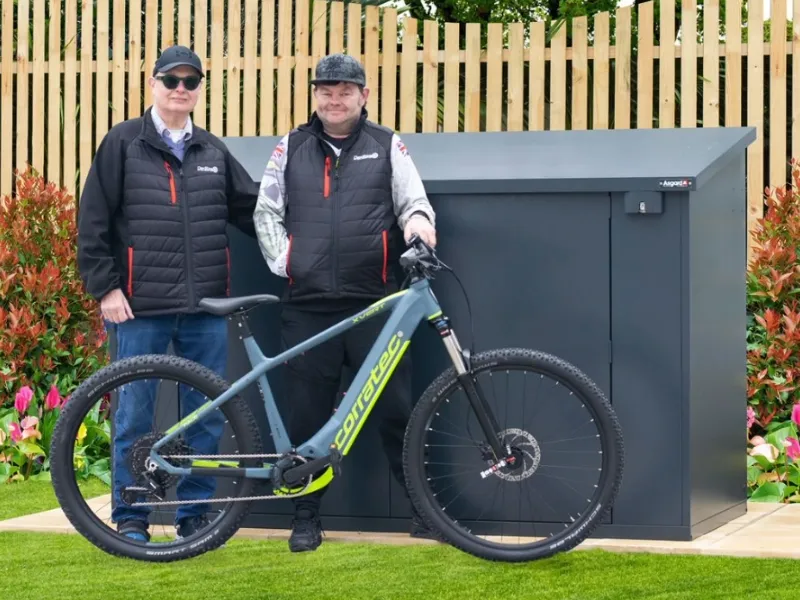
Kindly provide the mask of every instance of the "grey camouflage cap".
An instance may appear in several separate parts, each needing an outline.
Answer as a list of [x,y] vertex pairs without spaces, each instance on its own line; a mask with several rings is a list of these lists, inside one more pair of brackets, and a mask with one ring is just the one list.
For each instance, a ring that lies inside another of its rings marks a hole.
[[311,80],[311,84],[336,83],[341,82],[351,82],[361,86],[366,86],[366,80],[364,68],[356,59],[349,55],[338,53],[323,57],[317,64],[315,72],[315,78]]

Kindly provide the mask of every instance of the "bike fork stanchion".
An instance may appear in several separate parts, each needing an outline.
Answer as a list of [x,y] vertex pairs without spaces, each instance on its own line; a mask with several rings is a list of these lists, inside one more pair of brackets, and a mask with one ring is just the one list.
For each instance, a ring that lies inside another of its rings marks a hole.
[[497,434],[500,429],[493,413],[480,389],[473,378],[469,362],[465,356],[456,336],[450,327],[449,317],[442,315],[429,322],[440,335],[456,370],[457,378],[462,385],[483,431],[487,441],[494,453],[496,462],[510,458],[512,463],[514,457],[510,457],[511,452],[509,447],[503,447]]

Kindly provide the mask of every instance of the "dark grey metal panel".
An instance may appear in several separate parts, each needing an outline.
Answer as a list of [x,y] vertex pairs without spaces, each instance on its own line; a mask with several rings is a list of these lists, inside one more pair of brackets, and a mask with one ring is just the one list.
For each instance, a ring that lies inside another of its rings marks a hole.
[[[403,134],[403,139],[416,163],[427,189],[430,194],[481,193],[658,191],[693,190],[756,138],[753,127],[738,128],[655,129],[649,130],[498,132]],[[260,180],[269,156],[280,138],[270,137],[222,138],[256,181]]]
[[614,524],[645,526],[677,526],[686,524],[682,518],[683,472],[681,458],[684,448],[680,441],[682,424],[681,317],[681,204],[687,200],[684,194],[665,194],[662,214],[625,214],[623,194],[613,194],[611,226],[611,264],[612,401],[622,426],[626,452],[625,474],[621,490],[613,511]]
[[[610,200],[608,195],[582,194],[559,195],[555,194],[503,195],[433,195],[432,202],[436,211],[439,237],[439,256],[455,271],[469,295],[473,316],[477,351],[510,346],[531,347],[553,353],[575,363],[608,392],[610,388],[609,349],[609,294],[608,227]],[[446,314],[450,314],[463,346],[471,344],[465,296],[452,274],[440,273],[432,286]],[[430,379],[448,364],[443,348],[434,346],[419,369]]]
[[688,268],[686,283],[690,309],[684,334],[688,340],[690,374],[687,419],[690,435],[689,440],[691,488],[691,525],[697,524],[738,505],[742,515],[745,511],[746,493],[746,439],[745,432],[746,382],[746,348],[744,339],[746,328],[746,207],[745,159],[744,154],[730,162],[700,191],[691,195],[688,205],[688,238],[683,250]]

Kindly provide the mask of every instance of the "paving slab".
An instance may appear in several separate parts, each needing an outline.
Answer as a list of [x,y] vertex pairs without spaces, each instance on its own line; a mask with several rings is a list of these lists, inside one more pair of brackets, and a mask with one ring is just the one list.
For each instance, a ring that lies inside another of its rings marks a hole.
[[[601,549],[618,552],[641,552],[667,554],[694,554],[745,557],[778,558],[800,559],[800,506],[775,503],[756,503],[748,502],[746,514],[692,541],[639,540],[594,538],[583,542],[576,550]],[[77,533],[59,507],[52,510],[0,521],[0,531],[22,531],[48,533]],[[345,531],[325,531],[325,542],[371,543],[397,545],[438,544],[433,540],[415,539],[404,533],[392,533]],[[252,539],[287,540],[290,532],[284,529],[269,529],[241,528],[234,537],[241,539]],[[110,520],[110,496],[106,495],[90,499],[88,503],[102,520]],[[173,533],[172,527],[164,527],[165,533]]]

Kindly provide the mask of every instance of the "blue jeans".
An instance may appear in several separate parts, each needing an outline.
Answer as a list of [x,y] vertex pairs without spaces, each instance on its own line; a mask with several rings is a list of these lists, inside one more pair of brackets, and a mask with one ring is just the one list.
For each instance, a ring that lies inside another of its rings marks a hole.
[[[140,317],[117,324],[106,322],[106,327],[116,333],[117,349],[116,359],[152,353],[165,354],[171,340],[176,355],[198,362],[224,378],[227,361],[227,327],[224,317],[202,314]],[[128,463],[128,454],[133,443],[142,436],[153,432],[157,380],[143,380],[122,386],[118,394],[118,401],[114,419],[113,458],[113,522],[135,518],[147,521],[150,509],[146,507],[131,507],[122,501],[120,492],[123,486],[136,485],[136,476],[131,474]],[[216,410],[186,430],[183,435],[184,440],[196,454],[215,454],[224,424],[224,417],[220,410]],[[177,487],[178,500],[207,499],[215,493],[216,481],[211,477],[182,478]],[[181,384],[178,391],[181,419],[207,401],[202,394]],[[178,505],[175,523],[187,517],[205,514],[211,508],[209,503]]]

